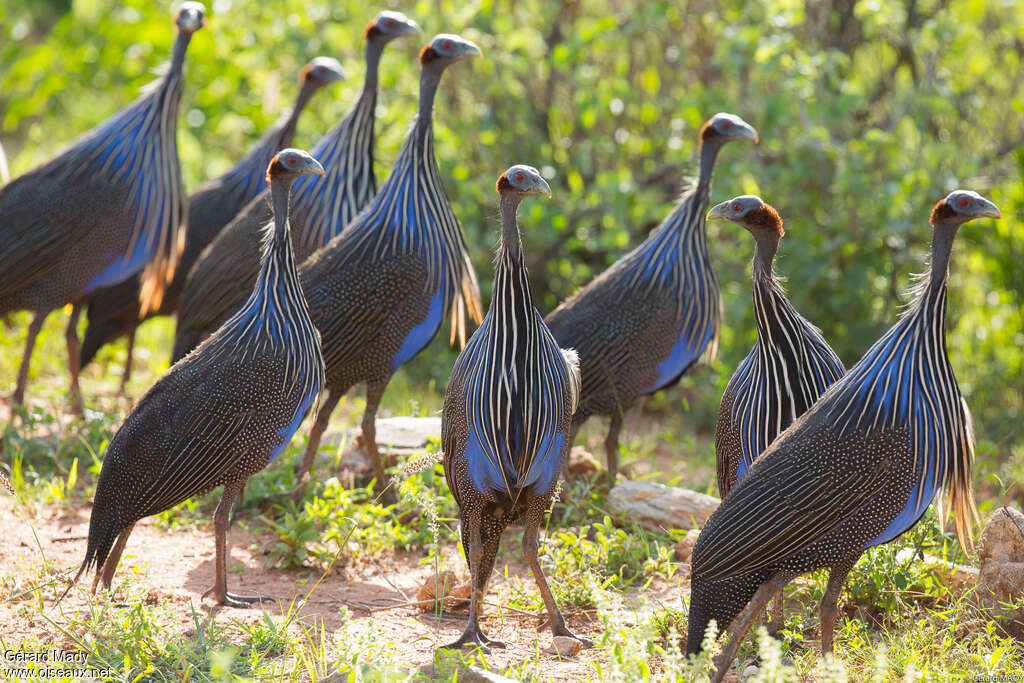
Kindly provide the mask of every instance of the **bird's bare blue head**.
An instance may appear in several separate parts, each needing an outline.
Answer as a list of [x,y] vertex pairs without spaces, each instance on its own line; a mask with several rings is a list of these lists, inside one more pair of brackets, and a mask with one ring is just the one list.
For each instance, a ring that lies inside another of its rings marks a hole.
[[387,10],[379,13],[376,18],[367,25],[363,37],[368,41],[375,41],[382,45],[398,37],[409,35],[421,35],[421,31],[416,22],[400,12]]
[[308,87],[319,88],[334,82],[344,80],[346,75],[342,65],[334,58],[323,56],[317,56],[304,66],[300,74],[300,84]]
[[753,127],[737,115],[726,113],[718,113],[705,122],[701,130],[701,139],[703,143],[712,142],[720,144],[734,140],[743,139],[749,139],[757,143],[759,139],[757,132]]
[[531,194],[544,194],[550,198],[551,194],[550,187],[537,169],[531,166],[518,164],[512,166],[497,179],[496,190],[500,195],[511,195],[520,197]]
[[422,49],[420,55],[420,61],[423,66],[435,66],[443,68],[463,59],[483,56],[482,51],[474,42],[453,34],[439,34],[432,39],[431,43]]
[[1001,218],[1001,213],[996,205],[976,192],[968,190],[955,190],[937,203],[931,213],[930,221],[932,225],[945,224],[960,225],[976,218],[986,217],[993,218]]
[[202,3],[189,0],[182,4],[175,18],[175,23],[179,31],[190,35],[204,26],[205,20],[204,20],[206,9]]
[[280,151],[270,162],[267,172],[267,182],[271,184],[274,180],[283,179],[294,179],[302,175],[309,174],[323,175],[325,171],[322,165],[311,155],[305,151],[293,148],[287,148]]
[[745,228],[757,237],[766,236],[781,238],[784,234],[783,222],[778,212],[759,197],[754,195],[741,195],[712,207],[707,215],[707,220],[726,220],[737,224]]

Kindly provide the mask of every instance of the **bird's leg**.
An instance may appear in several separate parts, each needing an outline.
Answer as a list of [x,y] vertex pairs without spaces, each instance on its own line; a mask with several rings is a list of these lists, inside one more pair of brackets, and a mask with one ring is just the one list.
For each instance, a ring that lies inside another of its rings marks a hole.
[[127,541],[134,528],[134,523],[132,525],[122,530],[111,549],[101,569],[97,574],[93,582],[92,591],[94,594],[100,580],[105,590],[109,592],[112,584],[112,579]]
[[327,394],[320,404],[314,424],[311,430],[309,438],[302,463],[295,473],[296,485],[289,495],[297,504],[304,494],[314,459],[319,447],[323,434],[329,423],[330,417],[341,396],[341,392],[335,392],[328,389]]
[[792,578],[792,574],[785,572],[779,572],[760,586],[745,610],[737,621],[723,650],[714,660],[715,671],[710,678],[711,683],[721,683],[738,651],[739,647],[755,619],[771,598],[779,590]]
[[774,637],[782,628],[785,624],[784,605],[784,587],[782,587],[775,596],[772,605],[772,610],[771,619],[768,625],[768,632]]
[[248,608],[251,604],[259,602],[271,602],[271,598],[263,596],[241,596],[232,594],[227,591],[226,572],[226,561],[229,549],[227,542],[227,533],[230,526],[232,507],[244,485],[245,481],[235,481],[226,484],[214,516],[216,545],[216,565],[214,586],[204,594],[203,598],[212,595],[218,605],[224,605],[237,608]]
[[567,436],[568,445],[568,449],[562,463],[562,475],[564,480],[568,483],[570,473],[569,469],[570,463],[569,453],[571,452],[576,436],[581,425],[575,422],[571,422],[569,428]]
[[72,403],[72,412],[76,415],[81,416],[84,410],[80,387],[79,376],[80,370],[79,341],[77,328],[82,306],[74,302],[65,333],[66,344],[68,353],[71,382],[70,391]]
[[528,509],[524,524],[522,544],[524,556],[532,572],[545,604],[548,615],[548,620],[539,626],[538,630],[550,626],[553,636],[563,636],[575,639],[588,648],[594,644],[589,640],[573,634],[567,627],[540,566],[538,558],[538,550],[539,544],[538,537],[544,511],[547,507],[543,499],[531,495],[527,503]]
[[127,343],[127,354],[123,373],[119,390],[121,396],[127,396],[127,385],[130,380],[132,368],[133,351],[134,347],[136,331],[136,327],[132,326],[129,331]]
[[828,582],[820,604],[820,615],[821,649],[823,655],[832,652],[834,629],[838,611],[837,602],[848,574],[857,558],[852,561],[845,562],[831,569]]
[[31,323],[28,329],[25,347],[22,360],[19,369],[16,388],[12,398],[12,405],[22,405],[24,401],[24,396],[27,384],[30,362],[36,340],[48,313],[40,312],[35,314]]
[[229,525],[232,525],[236,522],[238,513],[242,506],[244,501],[245,493],[247,484],[247,480],[243,482],[241,487],[234,502],[230,519]]
[[623,418],[622,412],[618,409],[614,409],[610,419],[609,430],[606,437],[605,444],[609,482],[609,486],[614,486],[617,480],[619,441],[619,434],[622,426]]
[[486,549],[481,537],[482,510],[477,504],[460,514],[460,526],[462,530],[462,539],[471,573],[471,598],[469,618],[465,630],[458,640],[442,646],[442,649],[459,649],[466,645],[473,645],[486,654],[490,654],[490,647],[505,648],[505,643],[493,640],[484,635],[479,626],[479,604],[486,592],[486,587],[493,565],[501,535],[500,530],[493,538],[488,538]]
[[377,448],[375,422],[377,413],[386,385],[386,380],[382,382],[372,381],[367,383],[366,396],[366,406],[362,421],[362,444],[370,460],[380,498],[385,504],[390,504],[396,501],[395,493],[385,475],[384,464]]

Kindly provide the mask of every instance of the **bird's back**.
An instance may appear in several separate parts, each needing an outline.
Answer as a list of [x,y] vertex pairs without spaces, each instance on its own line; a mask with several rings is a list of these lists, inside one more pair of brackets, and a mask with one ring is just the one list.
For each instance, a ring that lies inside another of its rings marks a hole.
[[123,227],[130,222],[131,216],[116,188],[88,177],[69,184],[60,173],[58,159],[19,177],[0,189],[0,231],[4,236],[0,249],[0,312],[37,307],[49,310],[65,303],[84,291],[93,277],[112,261],[111,253],[125,250],[129,236]]
[[777,438],[736,484],[709,519],[695,547],[692,562],[694,581],[707,581],[757,572],[785,569],[801,572],[828,566],[846,557],[856,557],[896,516],[913,485],[914,471],[908,431],[888,428],[869,433],[858,431],[837,433],[822,404],[818,404]]
[[224,228],[202,252],[186,278],[180,299],[173,360],[177,361],[233,315],[245,301],[252,290],[260,269],[260,232],[273,217],[266,197],[260,196],[250,202],[240,214]]
[[578,419],[594,413],[608,414],[628,407],[636,397],[670,386],[706,352],[713,352],[717,342],[720,308],[718,285],[710,262],[702,220],[708,201],[707,190],[689,190],[661,225],[642,243],[549,314],[546,320],[561,347],[576,349],[580,357],[584,385]]

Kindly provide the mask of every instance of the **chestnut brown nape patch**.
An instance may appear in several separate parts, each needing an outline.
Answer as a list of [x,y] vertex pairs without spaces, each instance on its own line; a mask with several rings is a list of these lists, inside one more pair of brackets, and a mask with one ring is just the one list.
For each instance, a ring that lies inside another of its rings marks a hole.
[[441,55],[429,45],[427,45],[420,51],[419,60],[422,66],[428,64],[436,59],[440,58]]
[[767,203],[745,215],[743,220],[746,225],[752,228],[771,231],[781,238],[785,233],[782,219],[776,210]]
[[266,175],[266,180],[269,184],[273,177],[279,173],[282,167],[279,161],[279,155],[275,155],[268,166],[268,169]]
[[496,185],[496,190],[499,194],[513,189],[512,186],[505,173],[503,173],[498,179]]
[[300,72],[299,80],[300,85],[310,78],[311,69],[311,64],[306,64]]
[[711,120],[707,120],[700,129],[700,140],[711,140],[721,136],[716,129],[711,124]]
[[370,21],[366,27],[364,33],[364,40],[370,40],[375,38],[383,32],[376,26],[375,22]]
[[929,221],[932,224],[943,222],[952,218],[956,215],[955,210],[943,199],[938,201],[932,210]]

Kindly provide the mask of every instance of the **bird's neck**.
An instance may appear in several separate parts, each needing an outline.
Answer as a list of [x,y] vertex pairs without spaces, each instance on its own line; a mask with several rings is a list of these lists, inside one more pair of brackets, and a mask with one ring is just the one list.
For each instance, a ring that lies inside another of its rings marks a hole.
[[938,223],[933,226],[931,259],[928,288],[930,292],[937,292],[941,289],[945,289],[948,276],[948,269],[953,243],[960,224],[954,223]]
[[774,273],[773,260],[779,242],[768,237],[757,237],[753,264],[753,302],[756,326],[762,352],[769,351],[768,346],[778,336],[772,331],[780,327],[779,321],[790,313],[790,306],[783,290]]
[[501,241],[499,255],[506,255],[514,262],[522,262],[522,251],[521,238],[517,221],[517,212],[521,197],[511,193],[501,195],[499,204],[501,213],[502,224]]
[[294,261],[291,245],[290,232],[288,225],[289,196],[293,179],[272,181],[270,190],[274,219],[273,232],[264,257],[264,270],[268,269],[268,262],[274,261],[278,269],[285,268],[290,264],[291,270],[295,270]]
[[[502,194],[500,201],[502,228],[495,270],[492,303],[492,315],[498,323],[494,329],[495,333],[503,335],[507,339],[518,339],[519,335],[514,333],[515,329],[522,331],[529,328],[533,314],[533,305],[529,285],[528,273],[523,260],[521,241],[517,219],[517,209],[522,196],[506,195]],[[527,347],[521,341],[517,346],[517,357],[521,356]]]
[[753,277],[755,281],[764,280],[774,280],[773,262],[776,254],[779,242],[775,236],[755,235],[755,252],[753,260]]
[[290,145],[294,135],[299,117],[301,113],[311,98],[316,87],[303,83],[292,109],[281,126],[275,140],[276,146],[274,153]]
[[181,78],[185,56],[189,44],[191,39],[191,33],[179,30],[173,46],[170,66],[166,77],[166,81],[176,80]]
[[714,142],[702,142],[699,152],[699,159],[700,165],[697,186],[697,192],[705,194],[709,193],[713,168],[719,152],[721,148],[721,144]]
[[435,66],[428,65],[423,67],[421,71],[418,116],[416,126],[422,128],[431,126],[433,107],[437,92],[443,73],[443,69]]
[[383,46],[374,40],[368,40],[365,46],[364,53],[366,65],[366,72],[364,78],[364,83],[361,97],[376,97],[378,87],[379,67],[383,51]]

